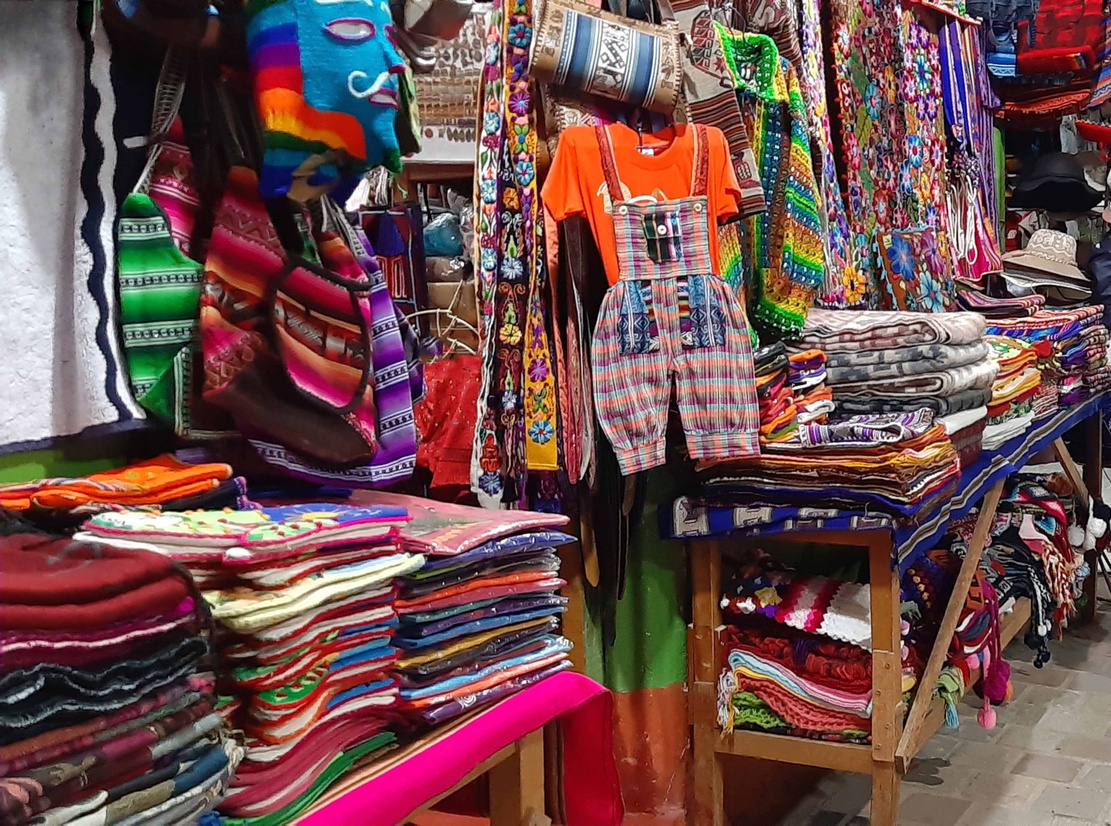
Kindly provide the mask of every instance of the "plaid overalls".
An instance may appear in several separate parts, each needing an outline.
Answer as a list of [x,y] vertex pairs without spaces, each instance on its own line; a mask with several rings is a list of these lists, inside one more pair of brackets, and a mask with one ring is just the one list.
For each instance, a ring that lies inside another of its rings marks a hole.
[[621,279],[608,290],[602,304],[592,346],[595,403],[598,419],[612,444],[624,476],[662,464],[665,460],[665,434],[672,378],[690,455],[697,459],[723,459],[759,453],[759,422],[753,359],[747,320],[737,297],[713,269],[709,235],[714,218],[708,214],[707,184],[709,164],[709,146],[705,126],[696,125],[691,197],[645,204],[624,200],[609,135],[603,126],[596,129],[611,206]]

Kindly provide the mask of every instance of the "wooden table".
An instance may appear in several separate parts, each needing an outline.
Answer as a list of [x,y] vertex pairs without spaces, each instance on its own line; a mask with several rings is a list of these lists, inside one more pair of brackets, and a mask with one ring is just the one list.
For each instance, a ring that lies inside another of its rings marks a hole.
[[[944,705],[932,690],[918,691],[908,713],[903,702],[901,682],[900,592],[895,535],[891,529],[866,530],[815,530],[761,536],[687,539],[691,555],[693,608],[689,644],[690,721],[693,727],[694,793],[694,823],[704,826],[725,826],[721,754],[731,754],[872,775],[871,823],[880,826],[895,826],[897,815],[899,781],[919,749],[934,734],[944,720]],[[723,734],[717,723],[717,681],[721,668],[721,632],[722,557],[732,549],[758,543],[763,547],[786,540],[863,550],[868,555],[873,679],[872,741],[870,745],[815,740],[744,730]],[[990,535],[990,529],[1006,478],[995,479],[974,497],[980,504],[977,522],[919,687],[936,685],[974,574]],[[1086,503],[1088,486],[1102,489],[1100,400],[1095,399],[1084,422],[1088,436],[1083,475],[1070,457],[1062,438],[1065,427],[1074,423],[1062,414],[1059,433],[1051,429],[1041,435],[1050,442],[1076,493]],[[1027,624],[1032,606],[1023,598],[1002,621],[1002,646],[1006,646]],[[1085,583],[1089,598],[1083,612],[1090,618],[1095,612],[1095,554],[1088,557],[1092,572]],[[1037,444],[1020,454],[1024,463],[1036,452]]]

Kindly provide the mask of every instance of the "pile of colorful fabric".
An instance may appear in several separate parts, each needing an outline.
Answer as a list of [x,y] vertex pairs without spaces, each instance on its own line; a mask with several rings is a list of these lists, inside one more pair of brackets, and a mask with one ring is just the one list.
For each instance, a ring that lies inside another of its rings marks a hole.
[[82,537],[151,549],[186,566],[199,584],[217,625],[222,714],[246,735],[246,754],[220,810],[231,823],[275,824],[291,821],[357,761],[367,760],[397,740],[389,722],[398,702],[398,689],[390,670],[398,655],[390,640],[396,626],[394,579],[418,569],[425,559],[399,549],[399,530],[407,518],[404,507],[309,504],[247,510],[101,514],[87,522]]
[[909,520],[929,512],[931,505],[950,494],[961,470],[958,455],[942,424],[935,421],[932,411],[921,409],[911,412],[860,415],[825,424],[812,424],[798,427],[800,447],[712,466],[705,474],[699,491],[689,498],[697,504],[735,506],[748,505],[830,507],[890,514]]
[[1022,340],[1036,346],[1043,385],[1050,385],[1056,393],[1059,407],[1065,408],[1077,405],[1088,399],[1095,388],[1104,387],[1108,381],[1106,374],[1106,346],[1102,321],[1102,306],[1086,306],[1067,310],[1039,310],[1023,317],[990,319],[986,333]]
[[992,386],[992,396],[987,413],[987,423],[983,436],[983,448],[990,450],[997,449],[1010,439],[1025,433],[1035,419],[1033,403],[1041,388],[1041,372],[1037,366],[1038,358],[1036,346],[1018,339],[1004,336],[989,335],[985,337],[990,349],[990,356],[1000,367]]
[[570,642],[559,635],[559,614],[566,610],[567,598],[555,593],[566,584],[559,576],[559,559],[554,550],[574,538],[553,528],[566,524],[566,517],[526,512],[493,512],[477,508],[441,504],[402,495],[369,493],[358,495],[367,501],[402,504],[413,518],[402,531],[403,546],[419,553],[425,564],[397,579],[399,593],[395,605],[399,621],[392,640],[400,655],[392,669],[400,688],[399,712],[414,729],[424,729],[500,699],[570,667]]
[[826,383],[826,356],[821,350],[807,350],[789,355],[789,370],[788,381],[797,407],[799,424],[825,424],[828,420],[828,415],[834,408],[831,391]]
[[760,441],[762,446],[790,443],[797,434],[798,424],[798,411],[790,382],[790,363],[785,346],[780,341],[759,349],[754,356],[760,423]]
[[0,506],[22,513],[37,523],[61,527],[75,527],[89,515],[110,510],[137,509],[153,510],[159,508],[178,510],[240,506],[246,492],[246,483],[240,478],[233,478],[231,466],[222,463],[188,464],[170,455],[163,455],[120,468],[72,478],[45,478],[34,481],[0,486]]
[[[990,705],[1003,703],[1009,696],[1009,667],[1001,657],[999,603],[996,590],[981,571],[974,576],[947,653],[946,664],[934,690],[945,702],[947,726],[959,726],[957,705],[967,690],[975,684],[977,693],[989,700],[982,708],[979,718],[982,727],[993,728],[996,720]],[[944,538],[938,548],[926,552],[905,567],[901,585],[901,597],[903,609],[903,644],[915,653],[910,660],[918,665],[916,676],[920,678],[940,630],[943,615],[950,600],[967,547],[966,541],[955,533]]]
[[730,576],[721,601],[728,624],[723,632],[723,670],[718,682],[718,717],[723,731],[746,728],[820,739],[860,742],[870,741],[872,701],[869,602],[867,586],[822,577],[803,575],[782,569],[759,550]]
[[215,680],[211,670],[206,612],[188,576],[164,556],[146,551],[77,542],[42,534],[17,532],[0,537],[0,762],[0,822],[7,824],[121,824],[192,823],[210,811],[223,797],[244,753],[216,709]]
[[[1068,487],[1058,479],[1021,474],[1009,479],[985,554],[992,571],[991,579],[999,592],[1001,605],[1019,596],[1029,597],[1032,609],[1031,622],[1025,638],[1027,645],[1037,652],[1035,664],[1040,665],[1049,659],[1048,636],[1076,615],[1076,598],[1080,595],[1084,578],[1090,574],[1080,547],[1084,531],[1077,536],[1074,501],[1070,495],[1052,492]],[[1070,542],[1070,526],[1074,535]]]

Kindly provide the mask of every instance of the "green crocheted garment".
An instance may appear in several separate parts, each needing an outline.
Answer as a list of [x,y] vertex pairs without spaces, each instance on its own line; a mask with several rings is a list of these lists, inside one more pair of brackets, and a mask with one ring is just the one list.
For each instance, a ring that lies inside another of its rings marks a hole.
[[770,36],[736,32],[714,23],[723,45],[725,60],[737,90],[766,198],[767,211],[746,220],[746,239],[749,244],[752,279],[749,310],[764,339],[794,338],[802,327],[825,275],[824,247],[817,184],[812,164],[806,107],[795,71],[788,61],[780,56]]

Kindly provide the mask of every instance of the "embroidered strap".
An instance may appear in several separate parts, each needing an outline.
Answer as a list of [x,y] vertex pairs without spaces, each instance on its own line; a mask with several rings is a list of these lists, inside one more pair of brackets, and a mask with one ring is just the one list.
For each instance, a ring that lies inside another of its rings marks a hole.
[[708,188],[709,158],[710,153],[707,129],[703,124],[694,124],[695,134],[694,161],[692,168],[691,196],[696,197],[706,195]]
[[620,180],[618,176],[611,138],[605,126],[598,124],[595,128],[596,137],[598,142],[602,166],[606,184],[610,195],[611,203],[616,203],[624,199]]

